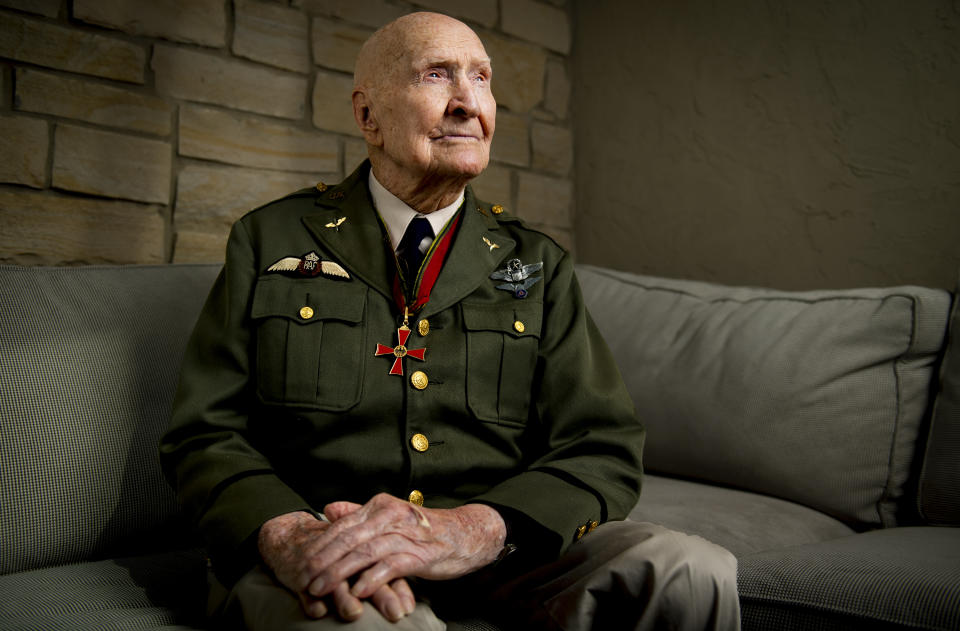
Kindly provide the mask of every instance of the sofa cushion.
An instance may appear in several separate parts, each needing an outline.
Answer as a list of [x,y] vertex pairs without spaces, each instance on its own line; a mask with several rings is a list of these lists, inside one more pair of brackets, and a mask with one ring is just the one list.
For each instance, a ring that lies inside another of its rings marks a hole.
[[813,543],[851,535],[855,532],[847,525],[827,515],[793,502],[754,493],[695,482],[647,474],[644,479],[643,488],[639,503],[629,516],[631,520],[653,522],[681,532],[698,535],[724,547],[739,557],[765,550]]
[[743,614],[743,629],[882,629],[897,625],[908,628],[955,630],[960,626],[960,529],[933,527],[904,527],[869,532],[811,545],[759,553],[739,559],[738,582]]
[[957,286],[948,333],[947,349],[941,366],[939,388],[934,408],[919,489],[919,504],[922,515],[931,523],[945,525],[960,525],[960,297],[960,278]]
[[918,433],[927,410],[932,373],[944,338],[950,299],[949,292],[918,287],[799,292],[730,287],[690,281],[653,278],[583,266],[577,271],[589,309],[613,351],[648,434],[644,460],[648,471],[698,478],[788,499],[862,526],[894,525],[900,511],[917,510],[904,496],[916,457]]
[[172,542],[177,501],[160,472],[156,443],[166,425],[184,346],[219,266],[182,266],[31,268],[0,266],[0,385],[0,574],[58,564],[157,549]]
[[59,629],[66,631],[126,631],[132,629],[161,629],[165,631],[202,628],[206,597],[206,570],[202,555],[194,550],[112,560],[72,564],[0,576],[0,631],[25,631]]

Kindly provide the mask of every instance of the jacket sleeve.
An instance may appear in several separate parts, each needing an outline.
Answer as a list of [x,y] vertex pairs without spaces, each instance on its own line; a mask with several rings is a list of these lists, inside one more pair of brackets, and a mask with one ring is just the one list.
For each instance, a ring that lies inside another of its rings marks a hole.
[[255,536],[262,522],[280,514],[308,508],[308,504],[276,476],[267,459],[250,445],[246,437],[248,414],[254,404],[250,356],[251,338],[250,302],[257,274],[250,239],[242,223],[237,222],[230,233],[225,263],[202,310],[186,350],[172,412],[171,426],[160,442],[160,455],[165,475],[176,490],[186,513],[197,525],[215,565],[224,577],[254,565],[256,558]]
[[562,257],[545,289],[544,322],[533,395],[541,452],[523,472],[502,482],[473,500],[499,508],[508,517],[520,514],[527,541],[535,541],[540,555],[557,556],[599,522],[624,519],[638,499],[641,480],[644,431],[606,343],[587,312],[569,255]]

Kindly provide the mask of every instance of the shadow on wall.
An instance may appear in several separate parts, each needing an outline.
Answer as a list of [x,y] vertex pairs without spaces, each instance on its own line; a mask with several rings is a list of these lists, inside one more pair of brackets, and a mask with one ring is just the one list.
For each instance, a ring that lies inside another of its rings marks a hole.
[[949,0],[861,5],[835,0],[803,4],[780,2],[731,6],[696,0],[668,3],[629,3],[603,0],[576,4],[574,104],[577,114],[578,249],[581,261],[647,274],[796,289],[878,285],[917,284],[953,289],[960,260],[960,81],[960,10]]

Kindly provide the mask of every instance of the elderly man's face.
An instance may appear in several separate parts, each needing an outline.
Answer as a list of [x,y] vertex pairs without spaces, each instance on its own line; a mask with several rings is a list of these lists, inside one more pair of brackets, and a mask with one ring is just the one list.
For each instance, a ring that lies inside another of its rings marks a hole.
[[492,72],[489,59],[480,41],[467,26],[449,21],[438,21],[404,34],[402,44],[403,52],[395,64],[389,64],[389,75],[384,77],[373,101],[373,115],[378,122],[384,157],[405,172],[415,177],[475,177],[486,167],[495,124],[496,104],[491,91]]

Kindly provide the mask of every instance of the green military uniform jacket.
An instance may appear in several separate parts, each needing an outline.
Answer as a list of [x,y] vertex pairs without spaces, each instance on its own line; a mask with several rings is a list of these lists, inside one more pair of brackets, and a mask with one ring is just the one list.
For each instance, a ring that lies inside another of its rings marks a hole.
[[[340,185],[300,191],[248,213],[235,224],[229,237],[225,264],[200,315],[184,359],[171,427],[160,443],[162,462],[188,513],[196,519],[214,562],[229,561],[243,568],[255,563],[255,536],[263,521],[290,511],[321,508],[333,500],[364,502],[380,491],[404,498],[422,494],[425,507],[443,508],[479,501],[521,516],[539,530],[538,542],[555,556],[599,522],[623,518],[638,500],[643,432],[609,351],[585,309],[569,255],[549,238],[476,198],[468,186],[457,232],[428,304],[410,320],[409,349],[426,348],[425,361],[403,358],[403,376],[389,374],[395,356],[374,356],[378,344],[395,347],[402,316],[391,292],[397,264],[368,192],[366,163]],[[344,267],[350,279],[266,271],[278,260],[313,252]],[[544,264],[525,299],[497,287],[502,282],[489,277],[512,259]]]

